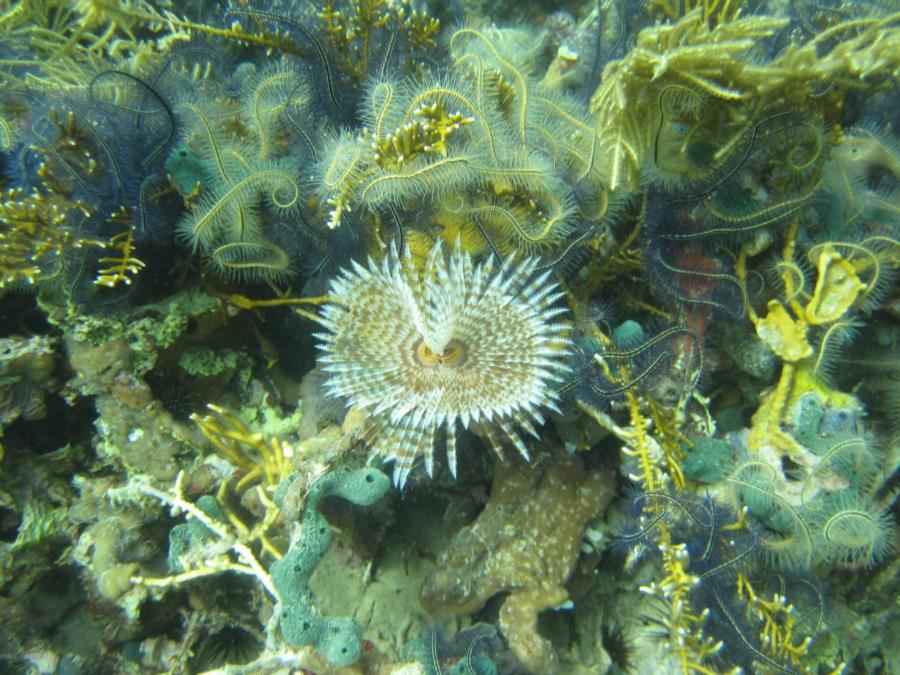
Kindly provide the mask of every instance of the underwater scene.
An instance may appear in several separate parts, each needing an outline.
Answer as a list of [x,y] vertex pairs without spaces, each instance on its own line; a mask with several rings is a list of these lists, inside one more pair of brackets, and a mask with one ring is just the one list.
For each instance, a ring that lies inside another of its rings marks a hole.
[[343,675],[900,674],[900,287],[900,3],[884,0],[0,0],[0,675],[217,674]]

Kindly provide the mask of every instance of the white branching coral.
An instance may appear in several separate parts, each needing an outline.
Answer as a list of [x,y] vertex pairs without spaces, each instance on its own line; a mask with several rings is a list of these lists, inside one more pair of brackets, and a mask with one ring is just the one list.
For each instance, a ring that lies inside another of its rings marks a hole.
[[477,265],[458,245],[446,258],[439,243],[432,248],[423,264],[416,264],[408,249],[401,257],[393,248],[380,265],[370,259],[367,268],[357,263],[333,280],[329,293],[334,301],[324,307],[321,320],[328,332],[318,334],[328,392],[365,411],[374,428],[373,451],[394,462],[393,480],[402,487],[417,457],[423,456],[427,473],[432,475],[436,438],[444,431],[449,469],[456,476],[456,435],[459,423],[466,429],[472,422],[499,454],[504,436],[526,459],[529,453],[519,433],[520,428],[537,437],[535,426],[543,423],[541,408],[556,409],[557,387],[567,370],[568,326],[559,316],[564,310],[555,305],[562,294],[546,272],[537,274],[537,259],[509,257],[496,268],[492,259]]

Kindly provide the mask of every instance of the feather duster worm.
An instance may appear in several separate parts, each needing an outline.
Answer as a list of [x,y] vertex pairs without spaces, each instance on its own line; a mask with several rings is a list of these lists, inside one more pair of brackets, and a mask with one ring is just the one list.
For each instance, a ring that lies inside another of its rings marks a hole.
[[529,456],[518,427],[537,437],[536,426],[543,423],[542,408],[556,409],[557,389],[567,369],[568,325],[558,319],[563,310],[554,304],[563,295],[545,273],[536,275],[537,259],[508,257],[496,268],[492,259],[478,265],[457,246],[446,259],[439,243],[432,248],[423,265],[417,266],[408,248],[402,256],[393,247],[380,266],[370,259],[367,267],[356,263],[332,282],[329,293],[334,300],[324,308],[321,320],[327,331],[318,335],[329,393],[364,411],[375,426],[374,451],[394,463],[393,480],[401,488],[418,456],[423,456],[427,473],[433,474],[435,440],[443,429],[450,472],[456,476],[456,429],[475,423],[496,452],[501,450],[497,430],[525,457]]

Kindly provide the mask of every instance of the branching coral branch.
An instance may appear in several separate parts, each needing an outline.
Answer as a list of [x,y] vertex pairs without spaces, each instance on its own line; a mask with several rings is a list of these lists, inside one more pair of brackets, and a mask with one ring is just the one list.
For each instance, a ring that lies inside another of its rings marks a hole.
[[653,146],[660,115],[662,94],[669,86],[689,89],[704,100],[702,114],[715,117],[717,105],[727,107],[729,124],[747,120],[768,107],[792,105],[798,109],[808,108],[812,93],[824,86],[846,89],[889,87],[900,77],[900,52],[895,48],[900,35],[900,13],[880,18],[854,19],[837,24],[804,44],[792,44],[776,57],[765,62],[751,56],[763,41],[785,28],[788,19],[766,16],[737,17],[711,25],[700,7],[673,23],[647,27],[639,33],[636,46],[622,59],[607,64],[599,87],[591,98],[590,109],[596,116],[596,127],[604,152],[610,190],[622,185],[636,190],[643,164]]
[[134,480],[126,487],[113,491],[112,499],[133,499],[138,495],[149,496],[168,506],[174,516],[183,512],[189,515],[218,537],[221,542],[237,555],[241,563],[237,563],[221,558],[206,560],[202,564],[175,576],[158,578],[133,577],[133,583],[162,587],[172,586],[182,582],[231,571],[254,576],[277,602],[280,598],[271,577],[248,546],[228,529],[226,525],[212,518],[195,504],[185,499],[183,489],[184,471],[179,471],[172,489],[163,491],[150,485],[146,480]]

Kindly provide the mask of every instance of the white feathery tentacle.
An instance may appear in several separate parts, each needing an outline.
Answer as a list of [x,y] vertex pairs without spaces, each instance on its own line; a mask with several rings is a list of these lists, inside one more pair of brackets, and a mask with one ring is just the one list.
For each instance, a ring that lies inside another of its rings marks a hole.
[[321,313],[324,330],[318,334],[321,366],[327,375],[325,391],[366,412],[379,426],[372,449],[394,463],[394,482],[402,488],[418,456],[423,456],[427,473],[432,475],[436,440],[445,431],[447,460],[451,473],[456,476],[456,424],[466,429],[473,421],[498,453],[501,438],[527,458],[528,451],[518,429],[536,437],[535,425],[543,423],[542,409],[557,410],[555,388],[568,370],[569,326],[558,318],[564,310],[556,305],[562,294],[546,272],[536,274],[537,260],[510,256],[500,263],[475,264],[457,243],[447,256],[437,242],[422,263],[417,264],[407,247],[401,255],[393,246],[379,265],[370,259],[365,266],[355,262],[332,281],[328,294],[336,300],[324,306]]

